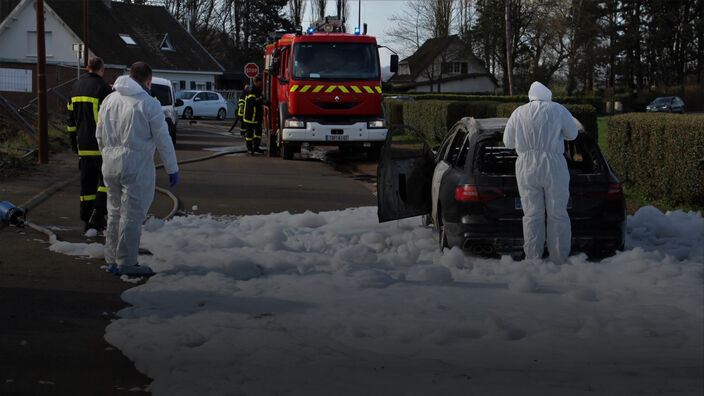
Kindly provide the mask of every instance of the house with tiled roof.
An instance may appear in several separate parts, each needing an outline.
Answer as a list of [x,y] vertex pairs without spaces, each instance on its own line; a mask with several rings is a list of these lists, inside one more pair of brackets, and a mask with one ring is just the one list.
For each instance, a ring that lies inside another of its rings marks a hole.
[[[131,64],[136,61],[146,61],[152,68],[155,76],[166,78],[171,81],[175,89],[215,89],[216,79],[222,76],[224,69],[206,49],[162,6],[142,5],[104,0],[100,1],[88,1],[88,46],[89,57],[98,56],[104,60],[106,67],[105,80],[110,84],[120,75],[127,73]],[[22,0],[0,25],[0,94],[21,106],[36,96],[36,14],[33,0]],[[59,87],[51,91],[48,99],[50,108],[59,109],[65,105],[65,98],[84,58],[78,59],[74,44],[83,44],[83,1],[45,0],[44,10],[47,69],[46,74],[48,88]]]
[[429,39],[412,55],[400,61],[398,71],[389,81],[394,91],[419,92],[465,93],[494,93],[498,87],[498,83],[494,76],[488,72],[483,64],[457,35],[446,37]]

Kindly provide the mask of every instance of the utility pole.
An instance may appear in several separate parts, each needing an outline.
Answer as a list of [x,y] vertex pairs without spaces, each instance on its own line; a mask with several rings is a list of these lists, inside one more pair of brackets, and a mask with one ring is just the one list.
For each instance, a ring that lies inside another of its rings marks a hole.
[[83,41],[84,47],[83,45],[84,53],[84,67],[87,67],[88,63],[88,6],[88,0],[83,0]]
[[43,0],[36,0],[36,28],[37,50],[37,82],[38,104],[38,118],[39,140],[39,163],[44,164],[48,163],[48,128],[46,102],[46,77],[45,73],[46,65],[45,42],[44,11],[43,13]]
[[506,56],[507,66],[506,70],[508,79],[507,79],[509,87],[509,95],[513,96],[512,73],[511,51],[510,28],[510,0],[505,0],[505,19],[506,41]]

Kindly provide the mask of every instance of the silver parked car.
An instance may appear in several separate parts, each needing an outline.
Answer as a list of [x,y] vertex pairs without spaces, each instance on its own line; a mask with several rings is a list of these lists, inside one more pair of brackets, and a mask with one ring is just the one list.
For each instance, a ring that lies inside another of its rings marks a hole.
[[185,90],[177,93],[177,98],[183,100],[183,105],[176,108],[178,115],[183,118],[188,119],[195,117],[214,117],[220,120],[225,119],[227,114],[227,102],[219,93],[211,91]]

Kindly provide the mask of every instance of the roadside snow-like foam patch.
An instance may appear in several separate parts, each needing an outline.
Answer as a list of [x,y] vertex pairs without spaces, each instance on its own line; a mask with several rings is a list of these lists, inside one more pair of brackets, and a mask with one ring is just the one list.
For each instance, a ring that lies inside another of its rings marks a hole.
[[632,216],[628,216],[626,246],[631,247],[640,247],[647,250],[657,250],[681,260],[688,259],[695,259],[704,260],[704,220],[699,213],[687,212],[680,210],[663,213],[653,206],[646,206],[641,208]]
[[49,247],[49,250],[54,252],[61,253],[68,255],[92,258],[104,258],[104,245],[99,243],[72,243],[63,241],[59,241],[54,239]]
[[[600,261],[589,261],[585,255],[574,255],[562,266],[543,260],[487,259],[465,255],[459,248],[439,250],[436,233],[417,218],[378,224],[375,208],[359,208],[333,212],[232,217],[190,216],[163,222],[152,220],[145,225],[141,244],[154,254],[139,259],[158,272],[145,283],[124,292],[122,298],[130,304],[106,330],[106,339],[134,361],[138,369],[154,379],[150,389],[156,395],[245,393],[250,394],[522,394],[578,394],[594,390],[612,394],[649,393],[653,388],[671,394],[701,390],[704,308],[701,215],[676,211],[664,214],[646,207],[628,219],[627,250]],[[89,245],[53,242],[52,250],[85,255]]]

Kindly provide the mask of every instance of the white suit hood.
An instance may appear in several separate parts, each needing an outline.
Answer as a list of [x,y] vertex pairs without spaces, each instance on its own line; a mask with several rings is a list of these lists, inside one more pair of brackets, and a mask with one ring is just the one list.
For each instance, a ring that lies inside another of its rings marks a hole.
[[537,100],[544,101],[551,101],[552,94],[549,89],[539,82],[536,81],[531,84],[528,95],[531,101]]
[[139,83],[129,76],[124,75],[118,77],[113,85],[113,87],[116,91],[122,95],[127,96],[134,96],[142,92],[146,92]]

